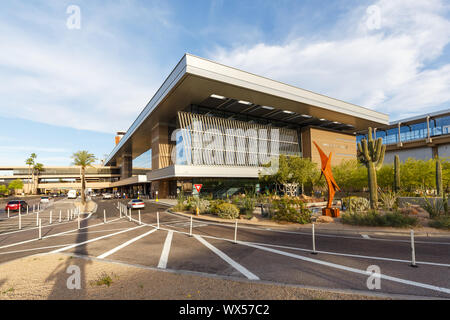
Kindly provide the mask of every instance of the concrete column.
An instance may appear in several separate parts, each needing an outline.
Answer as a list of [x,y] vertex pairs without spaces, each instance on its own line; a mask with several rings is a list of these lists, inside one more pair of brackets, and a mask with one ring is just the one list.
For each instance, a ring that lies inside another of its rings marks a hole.
[[170,145],[169,128],[167,124],[161,123],[157,123],[152,129],[152,170],[164,168],[172,165],[171,156],[172,146]]
[[124,179],[128,178],[132,176],[132,158],[131,154],[124,154],[122,158],[121,175],[121,179]]

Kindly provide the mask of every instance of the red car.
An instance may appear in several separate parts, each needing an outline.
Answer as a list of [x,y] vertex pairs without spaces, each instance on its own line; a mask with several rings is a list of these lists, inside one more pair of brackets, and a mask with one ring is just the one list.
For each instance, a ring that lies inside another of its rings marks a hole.
[[21,200],[13,200],[8,202],[5,208],[5,211],[8,211],[8,209],[11,211],[19,211],[19,207],[22,212],[23,212],[27,210],[28,205],[25,201]]

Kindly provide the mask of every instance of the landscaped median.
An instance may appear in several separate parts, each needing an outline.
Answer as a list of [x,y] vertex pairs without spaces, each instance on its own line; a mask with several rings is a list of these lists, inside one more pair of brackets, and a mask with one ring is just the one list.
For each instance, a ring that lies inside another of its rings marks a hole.
[[[429,213],[419,205],[409,204],[402,208],[389,206],[383,202],[378,210],[371,210],[367,199],[360,197],[348,197],[342,199],[346,210],[341,212],[341,218],[333,218],[321,215],[321,210],[312,211],[311,208],[323,203],[313,202],[315,199],[304,196],[300,197],[259,196],[254,199],[243,194],[222,200],[214,200],[206,198],[199,199],[194,197],[180,198],[176,205],[172,205],[171,212],[200,220],[209,221],[217,223],[233,223],[237,219],[242,224],[273,228],[294,229],[311,228],[311,224],[315,223],[319,230],[354,232],[383,232],[404,234],[409,229],[413,229],[419,234],[429,236],[433,235],[444,236],[450,235],[448,229],[448,220],[439,220],[439,225],[434,225]],[[439,231],[436,227],[441,227]]]
[[[0,265],[0,299],[40,299],[61,299],[65,300],[80,299],[161,299],[168,300],[183,299],[204,300],[215,299],[224,300],[295,299],[332,299],[336,300],[351,299],[387,299],[383,296],[375,294],[301,287],[300,286],[255,282],[245,280],[229,279],[217,276],[196,275],[188,272],[179,272],[163,271],[152,268],[71,256],[62,254],[32,256],[16,260]],[[76,273],[79,269],[80,279],[80,289],[76,289]]]

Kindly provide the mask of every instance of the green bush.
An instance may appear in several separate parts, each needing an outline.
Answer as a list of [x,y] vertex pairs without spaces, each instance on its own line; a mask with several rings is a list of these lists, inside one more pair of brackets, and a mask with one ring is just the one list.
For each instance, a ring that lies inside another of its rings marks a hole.
[[311,213],[306,207],[304,202],[300,200],[287,197],[282,198],[273,201],[273,207],[274,211],[272,214],[272,219],[277,221],[281,221],[294,222],[302,224],[311,223]]
[[436,228],[450,230],[450,215],[445,215],[440,217],[439,217],[429,222],[429,226]]
[[224,203],[226,203],[226,201],[224,200],[212,200],[214,201],[210,201],[209,213],[210,213],[214,215],[218,215],[219,211],[219,206]]
[[342,216],[342,222],[346,224],[354,225],[367,226],[375,226],[398,227],[407,227],[414,226],[418,224],[417,218],[413,217],[405,216],[398,212],[391,212],[383,214],[377,212],[373,210],[363,213],[344,213]]
[[239,210],[236,205],[229,203],[226,202],[219,204],[216,209],[217,210],[217,214],[220,218],[227,219],[235,219],[239,217]]

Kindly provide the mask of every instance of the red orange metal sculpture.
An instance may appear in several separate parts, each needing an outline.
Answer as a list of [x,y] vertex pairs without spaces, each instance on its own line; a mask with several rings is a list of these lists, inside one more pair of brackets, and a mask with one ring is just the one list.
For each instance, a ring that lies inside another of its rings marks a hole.
[[336,190],[341,191],[333,177],[331,167],[331,159],[332,153],[328,156],[325,154],[315,141],[312,141],[318,150],[321,158],[321,176],[323,175],[325,177],[328,189],[328,200],[327,207],[322,209],[322,214],[328,216],[335,217],[339,217],[339,208],[333,208],[332,203]]

